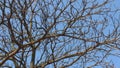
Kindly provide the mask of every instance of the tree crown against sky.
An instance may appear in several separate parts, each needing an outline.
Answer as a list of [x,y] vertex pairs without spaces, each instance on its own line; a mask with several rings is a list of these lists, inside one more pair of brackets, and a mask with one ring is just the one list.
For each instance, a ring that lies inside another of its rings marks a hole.
[[93,68],[97,67],[106,68],[111,68],[115,67],[115,66],[113,62],[108,60],[108,58],[112,56],[116,56],[119,57],[119,53],[120,45],[119,41],[120,39],[120,26],[118,18],[117,20],[119,10],[117,8],[113,9],[113,5],[112,7],[114,1],[108,0],[100,0],[102,1],[96,0],[49,0],[0,0],[0,66],[3,67],[27,68],[81,68]]

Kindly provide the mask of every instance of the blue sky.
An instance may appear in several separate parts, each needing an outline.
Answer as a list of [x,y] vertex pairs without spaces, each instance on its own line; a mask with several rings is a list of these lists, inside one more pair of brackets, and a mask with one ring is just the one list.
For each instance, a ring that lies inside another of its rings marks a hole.
[[[115,68],[120,68],[120,57],[116,57],[116,56],[111,56],[107,60],[110,61],[112,60],[115,65],[114,66],[115,66]],[[111,4],[109,6],[112,7],[113,10],[117,8],[120,9],[120,0],[113,0],[113,2],[111,2]],[[115,14],[115,17],[116,19],[120,19],[118,17],[120,15],[120,11],[117,12],[117,14]],[[117,53],[120,54],[120,51],[119,50],[114,51],[114,53]],[[110,28],[112,28],[111,26]],[[111,0],[112,1],[112,0]]]
[[[119,68],[120,66],[120,58],[115,56],[111,56],[107,58],[106,61],[111,62],[111,60],[114,64],[115,68]],[[111,1],[109,5],[106,6],[109,7],[113,10],[116,10],[114,9],[119,8],[120,10],[120,0],[116,0],[112,2]],[[107,28],[104,32],[107,34],[108,34],[108,30],[110,30],[111,30],[112,26],[111,24],[110,24],[108,28],[108,29]],[[119,12],[116,12],[118,13],[113,16],[116,18],[117,18],[119,14]],[[116,53],[120,53],[120,51],[118,50],[116,50],[112,52]],[[103,0],[97,0],[100,2],[105,1]],[[100,67],[96,67],[94,68],[98,68]],[[112,21],[110,21],[111,22],[112,24]],[[60,25],[60,27],[61,27],[61,26]],[[51,68],[52,68],[52,67],[51,66]],[[71,68],[72,68],[72,67],[71,66]]]
[[[119,68],[120,66],[120,58],[114,56],[110,56],[107,60],[108,62],[112,60],[115,65],[116,68]],[[107,5],[113,9],[119,8],[120,10],[120,0],[115,0],[115,1],[110,3],[110,5]],[[115,16],[117,18],[119,14],[118,12]],[[120,51],[116,51],[115,49],[114,53],[116,53],[120,52]],[[102,1],[101,2],[105,0],[98,0],[99,2]],[[105,30],[106,34],[108,33],[107,29],[106,32]],[[110,27],[108,29],[112,28],[111,27],[111,24]],[[60,25],[59,28],[61,27]],[[49,66],[49,68],[50,68],[50,67]],[[51,66],[51,68],[52,68],[52,67]],[[98,67],[97,66],[97,68],[98,68]]]

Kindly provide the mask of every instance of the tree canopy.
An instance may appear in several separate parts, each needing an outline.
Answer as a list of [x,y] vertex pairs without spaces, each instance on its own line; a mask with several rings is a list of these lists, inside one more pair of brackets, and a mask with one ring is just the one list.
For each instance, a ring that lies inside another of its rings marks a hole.
[[115,68],[114,63],[111,62],[113,61],[108,61],[108,57],[114,56],[119,57],[120,51],[120,23],[118,19],[119,17],[119,9],[115,8],[113,8],[114,4],[112,3],[115,1],[107,0],[0,0],[0,67],[31,68],[95,68],[99,67],[104,68]]

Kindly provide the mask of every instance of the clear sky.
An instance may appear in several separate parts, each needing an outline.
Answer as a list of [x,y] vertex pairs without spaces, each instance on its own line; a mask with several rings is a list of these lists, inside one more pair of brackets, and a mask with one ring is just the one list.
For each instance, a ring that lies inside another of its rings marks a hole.
[[[111,55],[108,59],[108,61],[113,61],[113,62],[115,65],[114,64],[115,68],[120,68],[120,57],[112,56]],[[112,11],[113,10],[117,8],[120,9],[120,0],[113,0],[114,1],[110,3],[112,4],[108,6],[112,7]],[[120,14],[120,10],[119,12],[117,12],[116,16],[115,14],[116,20]],[[117,50],[113,53],[117,53],[120,54],[120,50],[117,51]],[[110,26],[110,28],[111,28],[111,27]],[[112,0],[111,0],[111,1],[112,1]]]
[[[106,61],[111,62],[114,64],[115,68],[120,68],[120,57],[112,56],[111,56],[107,58]],[[111,0],[114,2],[110,2],[110,4],[106,6],[112,7],[111,8],[112,10],[116,10],[114,9],[119,8],[120,10],[120,0],[114,0],[116,1]],[[116,50],[112,52],[117,53],[119,53],[120,55],[120,53],[119,49],[118,51]],[[117,18],[120,12],[117,12],[117,14],[115,14],[116,19]],[[110,25],[108,29],[112,28],[111,25]],[[100,1],[106,1],[104,0],[97,0]],[[107,29],[105,32],[108,33]],[[98,68],[100,67],[96,67],[94,68]],[[71,66],[70,68],[72,68]],[[52,67],[51,66],[51,68],[52,68]]]
[[[120,58],[113,56],[111,56],[105,60],[109,61],[107,62],[111,62],[111,61],[116,65],[113,65],[117,68],[119,68],[120,66]],[[115,8],[120,8],[120,3],[119,5],[120,1],[120,0],[115,0],[115,1],[110,3],[108,6],[112,8],[112,10],[117,9]],[[120,51],[116,51],[113,53],[117,53],[120,52]],[[119,13],[114,16],[117,17]],[[108,29],[110,29],[112,27],[110,26]],[[105,1],[103,0],[97,0],[100,1]],[[107,29],[105,32],[108,33]],[[48,68],[53,68],[49,66]],[[59,26],[60,28],[62,27],[60,26]],[[70,68],[72,68],[71,66]],[[97,66],[96,68],[98,68]]]
[[[107,60],[108,62],[112,61],[115,65],[116,68],[120,68],[120,56],[119,58],[114,56],[110,56]],[[120,10],[120,0],[114,0],[116,1],[109,3],[111,4],[107,6],[111,7],[114,11],[114,9],[119,8]],[[114,16],[117,18],[120,12],[119,12]],[[112,52],[117,53],[119,53],[120,55],[120,51],[116,51],[118,50]],[[107,33],[109,31],[106,30],[105,32]],[[112,27],[110,26],[108,29],[110,29]],[[105,1],[103,0],[97,0],[100,1]],[[59,29],[61,27],[60,25]],[[50,68],[50,67],[49,66],[49,68]],[[51,68],[52,68],[52,67],[51,66]],[[97,68],[98,68],[98,67],[97,66]]]

